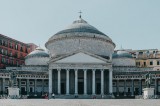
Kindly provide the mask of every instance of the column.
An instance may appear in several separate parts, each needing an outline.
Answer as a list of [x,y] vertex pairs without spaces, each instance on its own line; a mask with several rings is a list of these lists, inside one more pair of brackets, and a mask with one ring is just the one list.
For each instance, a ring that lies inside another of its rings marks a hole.
[[21,94],[21,79],[19,79],[18,85],[19,91],[20,96]]
[[79,94],[78,93],[78,69],[73,70],[75,71],[75,95]]
[[87,69],[82,70],[84,71],[84,95],[87,95]]
[[139,95],[142,95],[142,79],[139,79]]
[[2,78],[2,90],[4,96],[5,94],[5,78]]
[[101,95],[105,94],[104,93],[104,69],[101,69]]
[[58,94],[61,94],[61,69],[56,70],[58,71]]
[[26,87],[27,93],[28,97],[29,95],[29,79],[27,79]]
[[34,94],[37,95],[36,92],[37,94],[37,79],[35,79],[34,82]]
[[[52,69],[49,69],[49,98],[51,98],[52,92],[52,76],[53,72],[52,74]],[[44,80],[42,80],[43,85],[42,85],[44,88]],[[45,89],[43,88],[42,88],[43,90]]]
[[117,96],[119,96],[119,79],[117,79],[116,86]]
[[112,82],[113,78],[112,80],[112,74],[113,70],[114,69],[110,68],[109,73],[109,93],[112,94],[113,93],[112,88],[113,87]]
[[92,70],[92,95],[95,95],[95,71],[97,70],[93,69]]
[[67,69],[66,72],[66,95],[69,95],[69,71],[71,70]]
[[134,79],[131,79],[131,85],[132,83],[131,92],[131,96],[134,96]]
[[126,79],[124,79],[124,96],[126,96]]
[[155,95],[157,95],[157,78],[155,78]]
[[42,79],[42,96],[44,93],[44,79]]

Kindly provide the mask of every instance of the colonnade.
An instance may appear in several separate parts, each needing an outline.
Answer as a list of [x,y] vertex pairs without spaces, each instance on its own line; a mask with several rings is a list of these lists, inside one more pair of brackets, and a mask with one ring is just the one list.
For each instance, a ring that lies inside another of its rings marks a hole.
[[[34,89],[33,93],[35,93],[36,95],[37,91],[37,79],[28,79],[17,78],[17,82],[18,82],[16,86],[20,89],[20,95],[21,93],[21,87],[24,87],[25,85],[27,95],[29,95],[29,91],[30,87],[34,87]],[[4,96],[6,93],[6,87],[9,87],[7,83],[7,80],[8,82],[9,78],[1,78],[1,92]],[[39,79],[42,80],[42,93],[44,93],[44,79]],[[30,85],[30,80],[35,83],[33,84],[35,85]],[[24,85],[22,85],[21,82],[24,81],[27,83]]]
[[[78,73],[79,69],[74,69],[74,81],[75,79],[74,84],[75,82],[74,87],[74,94],[77,95],[78,95]],[[70,77],[69,73],[70,69],[65,69],[66,71],[66,95],[69,95],[70,93],[70,80],[69,82]],[[84,79],[83,84],[84,86],[83,91],[84,93],[82,94],[87,95],[87,71],[88,71],[87,69],[83,69],[83,81]],[[95,88],[96,81],[95,72],[97,71],[96,69],[92,69],[92,95],[96,95]],[[57,74],[58,79],[57,77],[58,81],[57,80],[58,85],[57,83],[58,87],[57,85],[58,94],[61,95],[61,71],[63,70],[59,69],[56,69],[57,71],[58,76]],[[54,89],[52,89],[53,85],[52,85],[53,83],[53,77],[52,73],[53,75],[52,71],[54,70],[50,69],[49,72],[49,93],[51,94],[55,92],[51,91]],[[101,72],[100,78],[101,86],[101,91],[100,89],[102,96],[104,93],[104,70],[106,69],[99,69]],[[109,70],[109,93],[112,94],[112,69],[107,69],[108,72]]]
[[[120,80],[124,82],[124,86],[123,84],[124,90],[124,96],[128,95],[126,93],[128,92],[126,88],[128,87],[131,88],[130,91],[131,95],[130,93],[131,96],[135,96],[135,88],[137,88],[138,88],[138,94],[138,95],[142,95],[143,85],[142,84],[142,80],[145,81],[142,79],[118,79],[113,82],[117,81],[116,82],[116,93],[118,97],[119,95],[120,91],[119,93],[119,89],[120,85],[119,87],[120,81],[119,83]],[[155,78],[153,83],[152,87],[155,88],[155,95],[157,95],[158,89],[158,85],[157,78]],[[135,81],[138,81],[138,87],[137,86],[137,84],[135,87]],[[127,82],[131,84],[130,86],[127,86]],[[145,85],[144,86],[145,88]]]

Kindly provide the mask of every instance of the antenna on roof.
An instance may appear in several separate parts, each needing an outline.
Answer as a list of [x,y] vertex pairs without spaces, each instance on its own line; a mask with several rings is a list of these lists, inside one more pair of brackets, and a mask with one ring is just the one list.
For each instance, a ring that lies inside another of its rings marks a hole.
[[120,48],[122,51],[123,49],[122,44]]

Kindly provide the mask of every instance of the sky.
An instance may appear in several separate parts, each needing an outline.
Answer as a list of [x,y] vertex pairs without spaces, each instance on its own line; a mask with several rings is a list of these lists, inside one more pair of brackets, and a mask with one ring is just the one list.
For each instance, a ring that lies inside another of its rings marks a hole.
[[82,18],[88,22],[91,25],[95,27],[102,32],[109,36],[116,45],[116,49],[120,49],[122,45],[123,49],[131,49],[135,50],[140,49],[160,49],[160,0],[0,0],[0,34],[2,34],[20,41],[27,43],[34,43],[41,46],[43,48],[45,48],[44,44],[46,43],[49,38],[59,31],[64,29],[74,21],[74,20],[78,19],[80,9],[82,12]]

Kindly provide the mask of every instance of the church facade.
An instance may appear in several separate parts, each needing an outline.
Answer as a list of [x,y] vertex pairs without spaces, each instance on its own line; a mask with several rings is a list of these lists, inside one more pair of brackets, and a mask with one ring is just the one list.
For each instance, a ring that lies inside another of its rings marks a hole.
[[[141,67],[137,66],[140,59],[145,60],[137,56],[140,56],[140,51],[126,50],[122,49],[118,50],[114,50],[116,45],[108,36],[89,24],[84,20],[80,16],[78,20],[75,21],[69,26],[65,29],[55,34],[47,41],[45,45],[48,50],[48,53],[39,47],[34,51],[29,54],[25,57],[25,65],[18,67],[8,67],[0,71],[0,75],[1,81],[0,85],[1,95],[7,94],[6,90],[9,86],[8,82],[12,71],[16,73],[17,77],[16,78],[17,80],[14,85],[20,88],[20,95],[36,96],[43,95],[48,93],[50,98],[53,93],[58,98],[72,98],[76,97],[81,98],[90,98],[94,96],[98,98],[102,96],[105,98],[110,98],[114,96],[118,97],[119,96],[130,97],[128,96],[143,95],[143,89],[145,86],[145,80],[143,76],[148,72],[152,73],[153,77],[153,81],[151,87],[155,87],[155,93],[157,96],[160,91],[160,82],[158,79],[160,76],[158,72],[159,67],[149,66]],[[146,59],[150,60],[149,54]],[[151,60],[159,58],[156,57]],[[158,52],[154,52],[157,53],[158,57]]]

